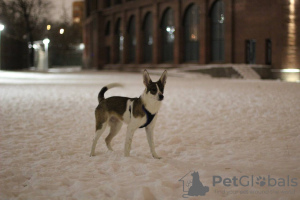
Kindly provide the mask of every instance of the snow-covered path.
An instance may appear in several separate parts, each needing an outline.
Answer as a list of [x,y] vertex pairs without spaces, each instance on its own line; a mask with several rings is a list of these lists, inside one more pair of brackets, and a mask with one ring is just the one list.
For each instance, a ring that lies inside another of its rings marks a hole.
[[[182,181],[177,181],[191,171],[198,171],[202,184],[209,187],[209,192],[205,196],[189,197],[191,199],[300,199],[300,84],[274,81],[254,81],[198,78],[194,75],[182,77],[169,76],[165,90],[165,99],[160,111],[155,131],[155,144],[157,153],[164,158],[159,161],[151,157],[144,129],[140,129],[134,134],[131,157],[125,158],[123,154],[126,127],[125,124],[117,137],[111,142],[115,152],[108,152],[104,140],[109,130],[101,136],[96,149],[96,157],[90,158],[89,153],[94,133],[94,110],[97,105],[97,95],[103,85],[113,82],[125,83],[125,88],[112,89],[105,94],[106,98],[113,95],[136,97],[143,92],[142,75],[137,73],[126,73],[106,72],[66,74],[11,73],[0,72],[0,199],[159,199],[182,199],[183,191]],[[251,186],[224,186],[222,182],[213,187],[213,176],[220,176],[224,178],[251,176],[268,178],[268,175],[275,180],[296,178],[297,186],[291,186],[291,180],[283,186],[260,186],[255,183]],[[157,80],[159,76],[152,75],[153,80]]]

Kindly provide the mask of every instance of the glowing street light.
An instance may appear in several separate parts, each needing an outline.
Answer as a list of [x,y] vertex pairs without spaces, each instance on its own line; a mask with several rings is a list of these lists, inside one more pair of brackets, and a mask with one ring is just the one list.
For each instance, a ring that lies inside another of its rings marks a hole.
[[48,31],[51,30],[51,25],[47,25],[47,29]]
[[85,46],[82,42],[79,46],[79,49],[82,50],[86,47]]
[[49,67],[48,64],[48,46],[50,42],[51,41],[47,38],[46,37],[43,41],[43,43],[45,46],[45,57],[44,64],[44,68],[46,71]]
[[60,34],[64,34],[64,29],[60,29]]
[[1,54],[1,33],[5,28],[6,27],[2,24],[0,24],[0,71],[1,69],[1,65],[2,61]]
[[5,27],[3,24],[0,24],[0,31],[3,31]]

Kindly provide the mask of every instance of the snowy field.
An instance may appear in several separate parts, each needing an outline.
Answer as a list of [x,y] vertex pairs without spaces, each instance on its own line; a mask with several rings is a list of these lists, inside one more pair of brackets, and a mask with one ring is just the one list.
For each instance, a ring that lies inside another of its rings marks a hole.
[[[300,84],[275,81],[259,81],[212,79],[206,78],[193,74],[193,76],[172,74],[168,77],[165,92],[165,98],[159,114],[155,131],[155,144],[158,155],[164,157],[160,160],[152,159],[143,128],[136,131],[133,140],[131,157],[123,158],[126,124],[112,142],[113,152],[108,152],[104,140],[108,133],[108,129],[100,138],[96,150],[96,156],[90,159],[89,155],[95,127],[94,110],[98,103],[97,94],[106,83],[119,82],[125,84],[125,88],[116,88],[106,92],[105,97],[116,95],[137,97],[143,92],[142,74],[136,73],[97,72],[85,72],[70,74],[24,73],[0,72],[0,199],[78,199],[87,200],[92,199],[103,200],[107,199],[166,200],[183,199],[181,195],[186,194],[192,177],[188,173],[192,171],[198,171],[202,184],[209,187],[209,192],[205,196],[189,197],[189,199],[247,199],[252,200],[263,199],[300,200]],[[248,176],[255,178],[253,186],[232,185],[226,187],[222,182],[213,186],[213,175],[225,178]],[[255,183],[258,176],[268,178],[271,185],[281,181],[281,185],[269,186],[267,179],[262,186]],[[180,179],[187,174],[184,187]],[[155,82],[160,76],[150,75]],[[297,186],[291,186],[292,177]],[[282,180],[286,181],[283,186]]]

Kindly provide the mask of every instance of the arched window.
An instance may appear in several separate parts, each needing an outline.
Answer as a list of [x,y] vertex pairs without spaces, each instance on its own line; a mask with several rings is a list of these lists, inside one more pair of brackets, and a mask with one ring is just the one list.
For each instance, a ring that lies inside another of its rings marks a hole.
[[105,30],[105,34],[106,36],[110,35],[110,22],[109,20],[106,24]]
[[115,31],[116,45],[115,49],[116,51],[116,61],[117,63],[121,63],[123,58],[122,55],[123,49],[123,45],[124,39],[121,27],[121,19],[119,18],[116,23]]
[[174,32],[175,32],[174,18],[174,14],[172,9],[170,8],[168,8],[165,12],[163,16],[161,25],[162,31],[162,61],[165,62],[172,62],[174,57],[173,52],[174,42],[175,36]]
[[152,58],[153,40],[153,21],[152,14],[148,12],[144,20],[143,27],[143,34],[144,32],[143,39],[143,61],[146,63],[150,63],[152,62]]
[[184,59],[186,62],[193,61],[199,61],[199,36],[198,32],[199,28],[199,20],[200,22],[199,15],[199,7],[193,3],[186,11],[184,19],[184,39],[185,43]]
[[224,45],[225,25],[225,9],[224,2],[221,0],[217,0],[214,4],[211,11],[211,61],[216,62],[223,62],[224,60],[224,50],[225,52]]
[[129,57],[128,58],[129,63],[134,63],[135,61],[136,42],[135,27],[135,17],[133,16],[131,16],[129,21],[128,28],[128,48],[129,52],[128,53]]

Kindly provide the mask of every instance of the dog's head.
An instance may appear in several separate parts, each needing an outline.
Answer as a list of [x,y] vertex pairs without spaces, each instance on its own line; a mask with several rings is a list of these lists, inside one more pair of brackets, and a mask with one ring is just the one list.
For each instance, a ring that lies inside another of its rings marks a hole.
[[163,95],[167,77],[167,71],[165,70],[158,81],[156,82],[152,82],[152,81],[147,70],[144,70],[143,77],[143,81],[146,88],[145,91],[146,96],[147,94],[147,98],[152,99],[159,101],[161,101],[164,99],[164,95]]

